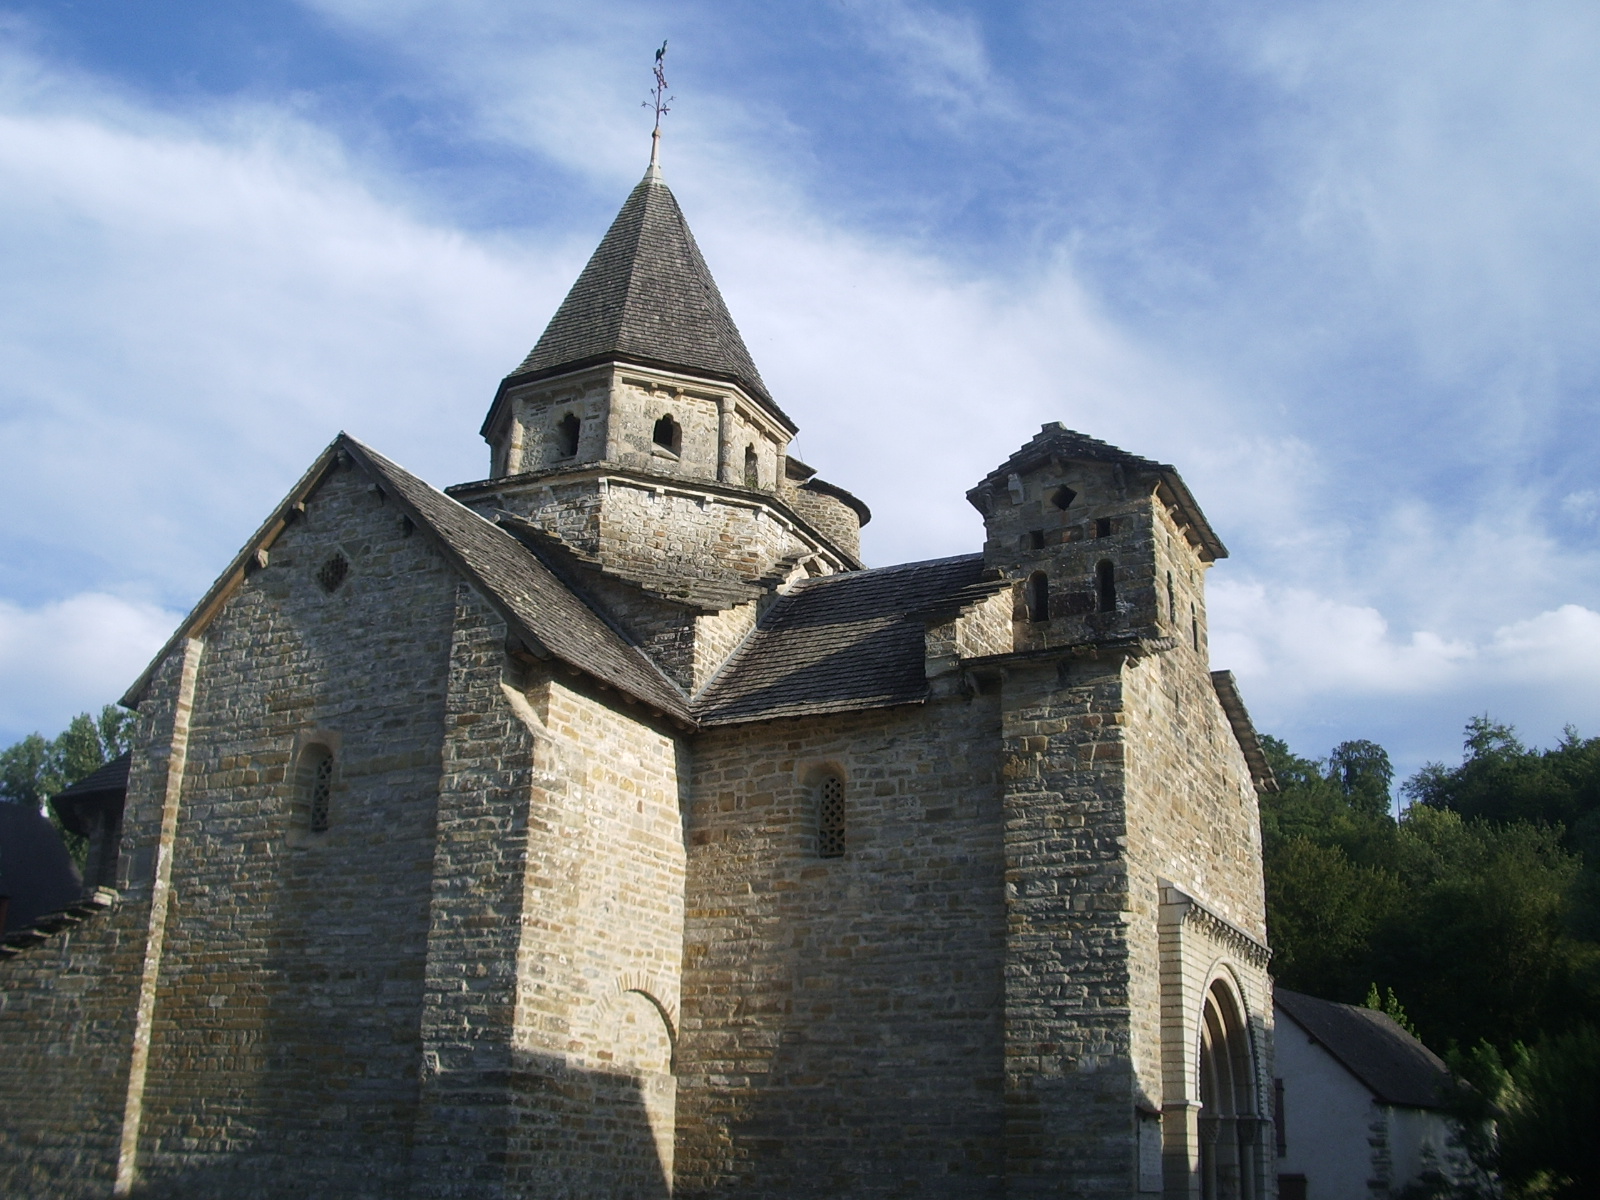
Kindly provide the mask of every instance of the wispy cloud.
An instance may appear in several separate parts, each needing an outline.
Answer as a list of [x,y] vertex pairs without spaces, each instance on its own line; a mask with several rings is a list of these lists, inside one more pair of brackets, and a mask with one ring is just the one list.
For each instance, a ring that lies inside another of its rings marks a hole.
[[[803,427],[798,453],[876,510],[866,545],[875,563],[972,549],[981,533],[962,491],[1050,419],[1179,465],[1236,555],[1213,571],[1215,659],[1242,672],[1256,713],[1278,730],[1393,736],[1419,754],[1484,707],[1508,718],[1600,725],[1600,687],[1585,667],[1600,590],[1592,405],[1600,145],[1588,117],[1600,96],[1582,10],[1559,4],[1515,17],[1499,6],[1227,8],[1218,22],[1157,33],[1173,78],[1205,78],[1226,101],[1259,105],[1234,124],[1185,122],[1175,95],[1136,80],[1118,103],[1167,105],[1122,116],[1045,95],[1041,81],[1078,86],[1050,52],[1024,63],[1015,46],[1046,8],[1034,5],[999,39],[994,10],[870,0],[779,16],[697,5],[430,4],[310,0],[306,5],[388,71],[383,84],[448,134],[460,155],[511,148],[531,190],[581,197],[484,231],[453,224],[426,171],[348,146],[291,97],[150,103],[14,47],[0,62],[0,243],[14,286],[0,293],[0,496],[12,517],[0,543],[15,622],[84,594],[148,596],[150,612],[184,608],[336,427],[347,427],[441,484],[482,472],[476,424],[499,376],[526,351],[644,162],[647,49],[668,35],[694,97],[673,115],[668,173],[769,384]],[[873,203],[820,199],[815,138],[846,92],[791,97],[764,75],[839,46],[882,67],[849,78],[861,162],[902,151],[919,112],[950,124],[902,211]],[[1007,242],[941,219],[930,203],[947,185],[1036,224]],[[1169,189],[1168,162],[1188,151],[1258,170]],[[1076,152],[1096,169],[1118,162],[1117,188],[1091,195],[1095,170],[1058,178]],[[25,675],[56,670],[41,658],[17,661],[15,695],[49,691]],[[1115,79],[1108,42],[1071,60]],[[978,144],[991,133],[1004,144],[1007,173]],[[1085,244],[1086,231],[1122,240],[1112,256]]]
[[167,639],[181,614],[173,611],[103,593],[88,592],[28,609],[0,599],[0,730],[14,731],[11,736],[37,731],[53,737],[77,712],[93,710],[118,698]]

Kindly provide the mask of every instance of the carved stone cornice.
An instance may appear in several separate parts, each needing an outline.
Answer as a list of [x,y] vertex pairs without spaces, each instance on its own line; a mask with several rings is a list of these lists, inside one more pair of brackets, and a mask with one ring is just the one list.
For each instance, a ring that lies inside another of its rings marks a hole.
[[1224,947],[1257,969],[1266,969],[1272,955],[1270,947],[1237,925],[1216,913],[1174,885],[1163,881],[1161,885],[1163,922],[1193,927],[1213,942]]

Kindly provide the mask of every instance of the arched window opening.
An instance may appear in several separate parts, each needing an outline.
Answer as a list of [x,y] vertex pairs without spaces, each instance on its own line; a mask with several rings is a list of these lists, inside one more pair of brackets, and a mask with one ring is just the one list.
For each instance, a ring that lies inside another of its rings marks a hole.
[[300,802],[304,815],[305,827],[314,833],[325,833],[330,826],[332,789],[335,763],[330,748],[320,744],[307,746],[301,757],[298,774]]
[[759,467],[757,453],[753,446],[747,446],[744,455],[744,485],[749,488],[759,488]]
[[1103,613],[1116,611],[1117,602],[1114,564],[1109,560],[1101,560],[1095,568],[1096,580],[1097,610]]
[[581,425],[579,419],[573,413],[566,413],[558,423],[556,428],[557,438],[557,453],[559,457],[566,458],[577,456]]
[[1051,502],[1058,510],[1066,510],[1076,498],[1077,493],[1071,488],[1063,486],[1056,489],[1051,496]]
[[653,440],[655,444],[675,454],[679,453],[681,449],[681,428],[675,420],[669,415],[662,415],[655,424],[653,434]]
[[839,775],[830,773],[821,778],[818,795],[817,848],[818,856],[823,858],[842,857],[845,851],[845,809],[843,780]]
[[1026,587],[1026,602],[1030,622],[1046,622],[1049,618],[1049,583],[1045,572],[1035,572],[1029,577]]
[[1254,1058],[1240,1008],[1226,986],[1219,980],[1208,992],[1202,1015],[1199,1075],[1201,1109],[1200,1124],[1200,1171],[1202,1200],[1258,1200],[1261,1171],[1262,1120],[1256,1101]]

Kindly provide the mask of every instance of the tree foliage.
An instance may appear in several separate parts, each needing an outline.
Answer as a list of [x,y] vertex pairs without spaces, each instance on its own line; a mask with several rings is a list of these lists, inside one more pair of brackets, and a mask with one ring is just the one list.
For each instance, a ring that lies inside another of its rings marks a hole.
[[1600,1032],[1600,739],[1581,740],[1571,729],[1552,750],[1529,749],[1511,728],[1484,717],[1467,725],[1463,761],[1456,768],[1432,763],[1401,786],[1408,805],[1395,817],[1391,812],[1392,767],[1382,747],[1366,741],[1344,742],[1321,761],[1299,757],[1278,739],[1263,739],[1282,790],[1261,797],[1269,928],[1277,978],[1284,986],[1349,1003],[1366,1002],[1400,1017],[1424,1042],[1446,1051],[1458,1076],[1472,1085],[1463,1092],[1466,1124],[1492,1116],[1499,1136],[1475,1146],[1482,1164],[1500,1175],[1507,1195],[1523,1199],[1600,1195]]

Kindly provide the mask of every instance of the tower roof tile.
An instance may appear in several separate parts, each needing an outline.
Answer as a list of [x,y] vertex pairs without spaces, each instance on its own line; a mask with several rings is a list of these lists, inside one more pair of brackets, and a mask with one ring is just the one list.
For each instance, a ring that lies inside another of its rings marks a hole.
[[602,362],[620,360],[676,369],[736,383],[764,404],[792,430],[795,426],[773,403],[671,190],[653,166],[632,192],[532,351],[501,385],[527,381]]

